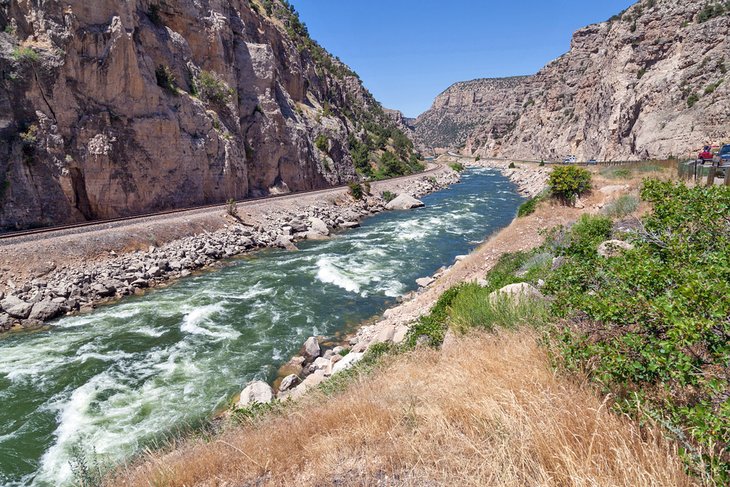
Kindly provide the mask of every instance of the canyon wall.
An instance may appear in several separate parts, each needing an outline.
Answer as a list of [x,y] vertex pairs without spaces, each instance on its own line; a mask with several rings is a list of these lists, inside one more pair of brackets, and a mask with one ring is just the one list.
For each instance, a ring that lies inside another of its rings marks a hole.
[[[353,141],[368,141],[368,126],[397,128],[352,71],[310,39],[306,29],[288,2],[275,0],[130,0],[0,1],[0,229],[21,228],[129,215],[289,191],[307,190],[346,182],[358,178],[350,151]],[[364,161],[377,167],[377,159]]]
[[[429,111],[419,117],[416,125],[417,135],[422,145],[433,144],[484,156],[504,156],[522,159],[557,159],[571,153],[584,160],[594,157],[601,160],[635,159],[689,155],[704,144],[717,144],[730,140],[730,39],[730,3],[691,0],[643,0],[608,21],[583,28],[574,34],[569,52],[548,64],[536,74],[520,80],[481,80],[456,84],[439,97]],[[458,106],[455,110],[453,99],[457,93]]]

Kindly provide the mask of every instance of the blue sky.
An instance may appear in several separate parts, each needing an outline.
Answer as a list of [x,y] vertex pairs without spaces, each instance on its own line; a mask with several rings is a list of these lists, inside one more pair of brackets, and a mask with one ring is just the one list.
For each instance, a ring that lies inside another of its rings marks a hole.
[[477,78],[531,74],[569,49],[572,33],[583,26],[607,19],[635,2],[631,0],[441,0],[291,0],[313,37],[330,52],[338,56],[361,76],[365,84],[385,107],[399,109],[409,116],[417,116],[429,107],[436,95],[455,82]]

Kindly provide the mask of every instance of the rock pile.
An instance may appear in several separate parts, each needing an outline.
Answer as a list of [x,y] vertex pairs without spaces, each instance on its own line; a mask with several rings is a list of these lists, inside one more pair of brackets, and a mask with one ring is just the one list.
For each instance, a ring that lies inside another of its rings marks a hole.
[[[170,280],[188,276],[193,272],[210,266],[221,260],[266,247],[296,249],[295,243],[300,240],[326,238],[332,231],[357,227],[362,218],[384,211],[387,206],[381,195],[368,195],[357,202],[349,197],[331,201],[322,201],[293,213],[272,208],[261,226],[252,227],[236,222],[218,231],[204,233],[174,241],[161,247],[150,246],[148,250],[118,255],[112,253],[101,262],[75,267],[54,268],[46,275],[23,284],[8,282],[8,296],[0,296],[0,332],[15,327],[36,327],[63,314],[91,311],[97,303],[139,293]],[[458,174],[449,170],[436,172],[436,175],[410,180],[401,187],[401,194],[420,196],[443,188],[458,181]]]

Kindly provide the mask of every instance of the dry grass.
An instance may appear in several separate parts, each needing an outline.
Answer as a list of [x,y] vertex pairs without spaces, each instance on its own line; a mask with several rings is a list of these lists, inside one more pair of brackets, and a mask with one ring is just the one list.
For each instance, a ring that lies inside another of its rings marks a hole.
[[117,473],[108,485],[142,486],[153,485],[179,486],[286,485],[309,486],[342,485],[579,486],[681,486],[694,484],[685,476],[675,448],[653,430],[640,430],[627,419],[608,412],[605,404],[584,388],[553,375],[543,350],[529,334],[503,333],[499,336],[468,337],[442,352],[423,350],[389,361],[372,376],[352,385],[345,393],[329,400],[315,395],[287,414],[230,430],[210,442],[192,441],[167,454],[150,455],[144,462]]

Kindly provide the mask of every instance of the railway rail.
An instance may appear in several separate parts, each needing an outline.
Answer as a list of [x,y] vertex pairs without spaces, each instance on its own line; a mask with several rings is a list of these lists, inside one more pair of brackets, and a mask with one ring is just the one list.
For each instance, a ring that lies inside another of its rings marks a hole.
[[[43,235],[56,233],[60,236],[80,230],[97,230],[113,228],[122,223],[144,223],[162,217],[187,214],[192,215],[217,209],[225,210],[227,203],[216,203],[206,205],[168,210],[140,215],[136,215],[100,220],[94,220],[71,224],[0,233],[0,245],[6,245],[24,242]],[[349,184],[344,184],[321,189],[251,198],[236,201],[236,205],[243,205],[256,204],[267,201],[317,195],[347,188]],[[429,168],[419,173],[391,178],[386,181],[392,182],[432,174],[442,167],[438,164],[433,164]]]

